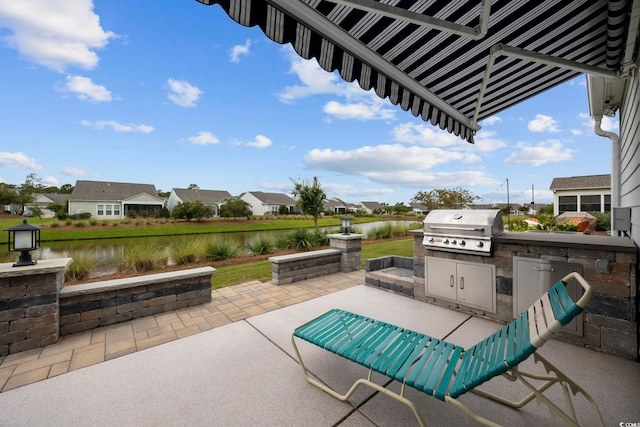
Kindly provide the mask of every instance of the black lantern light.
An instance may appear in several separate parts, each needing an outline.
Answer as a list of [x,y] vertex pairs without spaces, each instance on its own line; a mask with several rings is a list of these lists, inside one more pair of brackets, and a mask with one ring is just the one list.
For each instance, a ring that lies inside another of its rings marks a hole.
[[342,223],[343,233],[343,235],[349,235],[350,233],[351,221],[351,217],[347,216],[343,216],[341,219]]
[[26,218],[22,224],[6,229],[9,233],[8,238],[8,247],[9,251],[21,252],[17,263],[13,264],[13,267],[35,265],[38,261],[32,260],[30,251],[38,249],[40,246],[40,233],[41,227],[39,227],[28,224]]

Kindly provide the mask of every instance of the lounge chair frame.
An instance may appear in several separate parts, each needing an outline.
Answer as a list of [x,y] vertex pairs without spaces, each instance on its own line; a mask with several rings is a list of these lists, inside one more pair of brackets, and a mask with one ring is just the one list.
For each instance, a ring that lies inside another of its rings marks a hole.
[[[555,285],[518,318],[498,331],[466,350],[459,346],[396,326],[337,309],[331,310],[297,327],[292,334],[291,340],[296,356],[307,381],[339,400],[347,401],[361,384],[389,396],[409,407],[422,427],[427,426],[414,403],[405,397],[405,387],[409,386],[453,405],[475,420],[488,426],[500,425],[475,413],[456,398],[469,391],[516,409],[522,408],[534,399],[540,404],[546,405],[553,417],[560,417],[568,427],[579,425],[571,394],[581,393],[592,406],[594,415],[600,426],[605,426],[597,403],[589,394],[535,351],[583,310],[593,295],[593,289],[579,273],[570,273]],[[345,394],[340,394],[311,376],[303,362],[295,341],[296,337],[319,346],[368,368],[369,372],[367,378],[358,379]],[[499,374],[511,382],[519,381],[530,393],[520,401],[511,401],[477,387]],[[401,383],[401,391],[397,393],[370,380],[375,371]],[[542,393],[556,384],[562,387],[565,405],[563,410]],[[518,365],[532,355],[536,364],[540,363],[548,374],[542,375],[522,371]],[[565,289],[567,282],[574,279],[584,288],[584,295],[574,304]],[[535,387],[531,381],[543,381]]]

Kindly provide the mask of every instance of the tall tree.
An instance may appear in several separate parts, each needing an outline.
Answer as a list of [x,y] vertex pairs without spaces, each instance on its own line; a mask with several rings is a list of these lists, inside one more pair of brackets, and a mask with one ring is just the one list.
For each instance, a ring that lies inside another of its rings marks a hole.
[[74,186],[70,184],[62,184],[64,185],[60,186],[59,191],[62,194],[70,194],[73,192],[74,188]]
[[232,218],[245,217],[250,219],[253,213],[251,209],[249,204],[240,198],[233,197],[229,199],[226,199],[224,204],[221,205],[219,209],[219,213],[221,217],[234,217]]
[[197,184],[193,183],[191,184],[189,184],[188,189],[200,189],[200,188]]
[[414,203],[421,203],[431,210],[444,208],[455,209],[459,209],[468,207],[481,198],[475,195],[468,190],[457,187],[452,189],[434,189],[428,192],[419,191],[411,200]]
[[317,232],[318,230],[318,218],[324,211],[324,207],[323,202],[327,197],[316,177],[314,177],[312,183],[306,180],[296,181],[292,179],[291,180],[294,185],[292,193],[296,199],[296,205],[304,214],[311,215],[314,220],[314,225]]

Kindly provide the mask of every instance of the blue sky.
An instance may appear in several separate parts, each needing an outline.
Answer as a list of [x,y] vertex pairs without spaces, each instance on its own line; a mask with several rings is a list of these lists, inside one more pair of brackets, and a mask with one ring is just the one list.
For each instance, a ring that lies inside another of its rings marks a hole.
[[[98,0],[0,0],[0,182],[19,185],[33,172],[47,185],[75,184],[77,179],[155,184],[158,190],[168,191],[195,183],[202,189],[225,190],[236,196],[245,191],[289,192],[292,188],[291,180],[310,180],[316,175],[328,196],[349,202],[376,201],[392,204],[409,201],[419,191],[460,186],[483,198],[479,203],[507,203],[507,179],[511,203],[531,203],[532,187],[536,204],[553,202],[549,187],[554,177],[610,173],[611,143],[593,134],[584,77],[579,77],[483,121],[474,145],[439,130],[377,96],[320,69],[314,61],[301,60],[289,46],[276,45],[257,28],[246,28],[232,21],[219,6],[205,6],[193,0],[152,1]],[[604,118],[603,129],[618,132],[617,118]]]

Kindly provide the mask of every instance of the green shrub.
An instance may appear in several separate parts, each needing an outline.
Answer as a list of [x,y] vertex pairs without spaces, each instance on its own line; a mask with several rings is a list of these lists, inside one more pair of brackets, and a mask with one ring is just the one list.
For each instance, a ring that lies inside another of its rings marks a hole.
[[73,260],[65,272],[65,280],[70,281],[80,281],[89,278],[92,272],[94,272],[100,264],[97,257],[96,251],[95,249],[81,248],[72,248],[67,254],[67,256],[71,257]]
[[94,219],[91,219],[89,222],[90,225],[92,226],[96,226],[98,223],[98,221]]
[[290,248],[289,243],[289,239],[288,235],[284,234],[280,234],[282,235],[278,235],[275,241],[275,245],[276,249],[281,250],[288,249]]
[[313,247],[314,237],[314,233],[307,229],[303,228],[299,228],[294,230],[288,234],[288,248],[298,249],[309,250]]
[[217,261],[238,256],[242,251],[242,245],[234,239],[221,237],[216,237],[205,243],[205,254],[206,258],[213,261]]
[[52,222],[50,225],[51,228],[56,228],[60,227],[60,223],[58,222]]
[[70,220],[66,220],[65,222],[65,226],[66,225],[68,226],[73,224],[74,223]]
[[176,265],[183,265],[193,263],[204,257],[203,241],[199,238],[186,236],[182,236],[182,237],[172,240],[168,247],[169,253],[169,257]]
[[275,247],[274,241],[272,237],[264,234],[260,234],[247,243],[247,249],[254,255],[261,255],[270,253],[274,251]]
[[590,214],[597,218],[598,222],[595,231],[607,231],[611,230],[611,213],[607,212],[590,212]]
[[82,222],[84,221],[79,221],[75,223],[73,223],[74,228],[75,227],[82,228],[86,226],[86,223]]
[[166,265],[167,261],[167,257],[163,248],[158,244],[144,241],[140,243],[124,246],[122,257],[118,266],[119,271],[126,272],[148,272]]
[[85,220],[91,218],[91,213],[89,212],[83,212],[77,215],[79,219],[81,219]]
[[64,212],[59,212],[56,214],[56,218],[61,221],[66,220],[68,218],[68,214],[67,214]]

